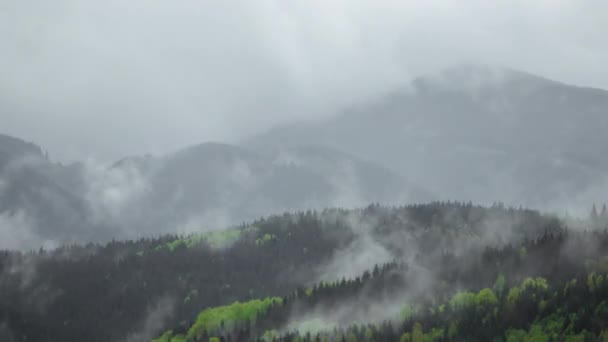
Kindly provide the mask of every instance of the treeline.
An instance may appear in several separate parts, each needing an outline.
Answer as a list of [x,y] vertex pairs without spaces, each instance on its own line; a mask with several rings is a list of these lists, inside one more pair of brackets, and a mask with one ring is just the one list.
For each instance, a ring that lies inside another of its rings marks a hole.
[[[197,234],[189,236],[167,236],[80,246],[65,246],[52,251],[39,250],[25,253],[10,251],[0,251],[0,340],[8,340],[3,334],[17,340],[39,341],[54,340],[116,341],[137,333],[144,328],[147,317],[160,301],[169,298],[173,304],[169,314],[159,330],[187,331],[199,313],[205,309],[270,297],[282,297],[286,304],[272,307],[267,314],[286,308],[268,326],[280,325],[292,305],[323,305],[349,292],[335,289],[358,287],[356,279],[340,281],[338,286],[313,286],[319,279],[318,268],[335,259],[336,254],[364,235],[377,242],[398,260],[409,260],[401,266],[399,289],[407,288],[416,281],[408,270],[413,266],[425,268],[451,286],[461,283],[475,289],[496,278],[496,263],[527,273],[546,267],[546,273],[563,269],[580,269],[579,259],[556,266],[551,251],[538,252],[532,247],[544,238],[557,244],[569,234],[558,219],[527,209],[508,208],[500,204],[485,208],[468,203],[439,202],[399,207],[370,206],[357,210],[330,209],[272,216],[235,228],[227,233]],[[308,304],[288,297],[297,290],[301,294],[308,286],[316,295],[309,298],[319,302]],[[522,258],[522,247],[527,251],[528,259]],[[388,285],[376,285],[385,290]],[[602,235],[593,241],[601,241]]]

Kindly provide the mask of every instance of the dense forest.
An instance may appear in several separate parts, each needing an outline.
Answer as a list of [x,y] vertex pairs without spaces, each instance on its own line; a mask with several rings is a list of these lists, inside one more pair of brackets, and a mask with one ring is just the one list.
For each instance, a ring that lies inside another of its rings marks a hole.
[[56,249],[25,252],[3,251],[0,255],[0,337],[1,341],[236,341],[259,340],[282,341],[438,341],[451,340],[506,341],[593,340],[608,337],[608,290],[607,219],[605,210],[594,209],[589,220],[572,222],[528,209],[506,207],[499,203],[487,208],[468,203],[436,202],[428,204],[397,207],[370,206],[359,209],[330,209],[272,216],[225,230],[205,232],[183,236],[167,235],[155,238],[95,244],[66,246]]

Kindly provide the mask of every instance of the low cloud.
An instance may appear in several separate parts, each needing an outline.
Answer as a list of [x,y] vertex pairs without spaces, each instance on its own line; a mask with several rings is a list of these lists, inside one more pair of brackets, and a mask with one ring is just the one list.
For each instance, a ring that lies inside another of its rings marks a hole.
[[145,342],[150,341],[161,333],[164,326],[166,326],[167,321],[172,317],[175,307],[175,300],[170,297],[162,297],[153,304],[149,309],[146,317],[142,321],[142,327],[137,331],[128,335],[122,342]]
[[7,212],[0,214],[0,249],[13,249],[28,250],[41,248],[50,249],[57,247],[59,242],[55,240],[41,237],[36,227],[35,221],[22,210],[13,213]]

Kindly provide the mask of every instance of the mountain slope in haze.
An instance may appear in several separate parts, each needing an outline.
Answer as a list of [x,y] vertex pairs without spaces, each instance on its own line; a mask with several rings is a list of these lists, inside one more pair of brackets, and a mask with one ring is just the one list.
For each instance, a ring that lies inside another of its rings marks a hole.
[[[564,208],[588,207],[590,202],[603,201],[608,189],[608,159],[604,156],[608,142],[608,92],[596,89],[575,87],[514,70],[487,67],[467,66],[445,70],[442,74],[423,77],[375,102],[352,109],[342,115],[320,122],[282,126],[245,142],[240,146],[208,143],[190,147],[162,157],[144,156],[123,159],[110,167],[80,164],[64,165],[51,162],[38,146],[0,135],[0,226],[3,232],[25,231],[22,240],[45,238],[95,240],[224,227],[272,213],[337,206],[352,207],[374,202],[386,203],[422,202],[434,199],[456,199],[487,203],[496,201],[539,207],[557,206]],[[21,245],[13,240],[9,245]]]
[[39,146],[8,136],[0,135],[0,232],[1,248],[13,248],[23,246],[33,247],[43,245],[51,246],[62,241],[80,240],[97,239],[97,228],[88,221],[89,213],[82,196],[83,183],[82,174],[77,165],[65,166],[50,162]]
[[301,147],[289,149],[282,149],[267,153],[260,153],[236,146],[213,143],[206,143],[188,148],[160,158],[126,159],[114,165],[111,172],[135,172],[145,184],[137,199],[128,203],[124,211],[130,215],[117,217],[116,224],[126,224],[132,227],[141,226],[137,231],[153,232],[188,231],[194,229],[222,227],[235,224],[267,214],[293,210],[319,209],[330,206],[361,206],[370,202],[397,203],[413,198],[430,198],[425,191],[406,182],[399,176],[379,166],[359,160],[349,155],[321,147]]
[[43,152],[37,145],[9,136],[0,134],[0,169],[4,169],[10,163],[18,159],[21,159],[29,157],[38,158],[43,158]]
[[519,71],[481,66],[464,66],[446,70],[439,74],[416,79],[408,86],[368,105],[353,108],[346,113],[322,122],[294,124],[277,128],[247,141],[246,144],[262,150],[276,146],[296,146],[312,142],[344,151],[387,167],[420,185],[432,190],[438,198],[468,199],[485,202],[499,199],[509,202],[538,206],[543,206],[552,201],[573,200],[598,196],[607,189],[608,160],[605,155],[608,138],[608,92],[597,89],[571,86]]
[[164,233],[223,228],[266,215],[293,210],[318,209],[335,206],[348,207],[365,205],[371,202],[399,203],[416,198],[429,199],[425,191],[406,182],[399,176],[383,168],[331,149],[319,147],[303,147],[278,150],[263,154],[240,147],[223,144],[207,143],[190,147],[162,157],[145,156],[125,158],[109,167],[75,164],[67,166],[51,162],[37,146],[4,136],[0,141],[0,166],[0,232],[5,238],[1,248],[36,248],[44,242],[55,244],[70,241],[106,240]]

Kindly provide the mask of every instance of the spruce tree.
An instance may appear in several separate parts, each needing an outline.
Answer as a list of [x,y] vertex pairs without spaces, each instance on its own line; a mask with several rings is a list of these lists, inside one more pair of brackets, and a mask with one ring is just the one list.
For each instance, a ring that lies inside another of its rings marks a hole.
[[597,222],[599,217],[598,214],[596,204],[594,203],[591,211],[590,218],[593,224]]

